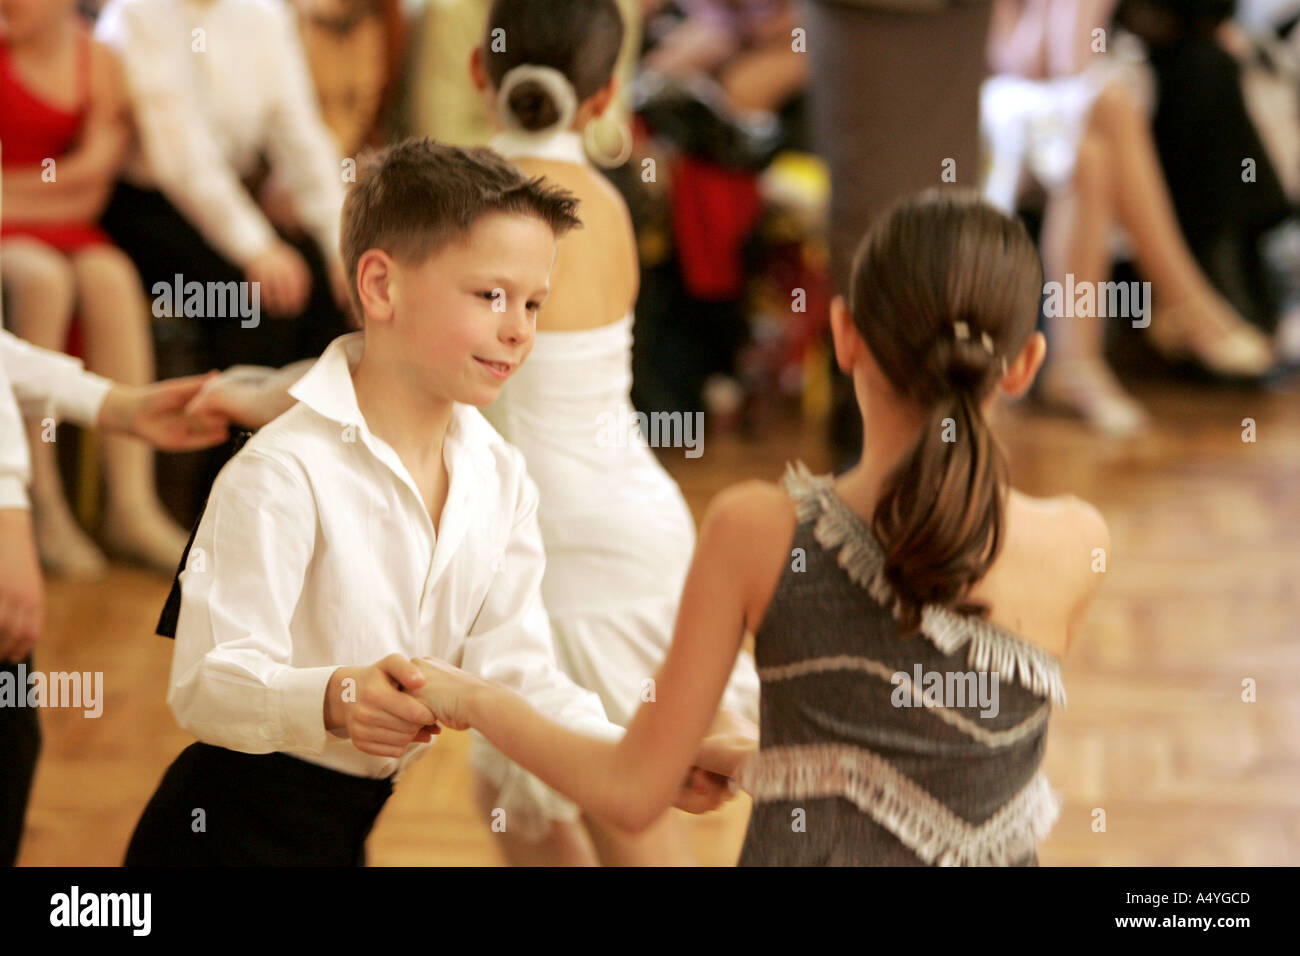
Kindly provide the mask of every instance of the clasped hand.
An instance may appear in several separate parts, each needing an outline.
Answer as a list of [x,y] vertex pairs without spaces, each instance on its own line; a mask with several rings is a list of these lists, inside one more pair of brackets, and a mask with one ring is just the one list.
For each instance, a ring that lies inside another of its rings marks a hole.
[[[400,757],[412,743],[428,742],[443,726],[457,730],[470,729],[472,697],[489,686],[487,681],[435,658],[408,660],[395,653],[369,667],[336,669],[326,692],[325,725],[334,734],[348,737],[360,751],[378,756]],[[723,709],[699,747],[690,773],[679,789],[674,805],[691,813],[705,813],[716,809],[736,795],[733,779],[756,747],[757,729],[753,724]]]

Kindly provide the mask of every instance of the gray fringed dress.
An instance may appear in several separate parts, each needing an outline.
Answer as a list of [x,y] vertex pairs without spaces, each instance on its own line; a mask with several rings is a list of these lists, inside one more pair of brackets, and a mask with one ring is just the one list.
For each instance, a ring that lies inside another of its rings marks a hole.
[[1050,829],[1059,812],[1058,800],[1040,769],[1051,705],[1066,703],[1058,661],[1052,654],[982,619],[931,606],[923,611],[921,636],[899,637],[891,611],[895,596],[882,574],[882,550],[868,526],[833,492],[830,476],[813,476],[802,463],[788,468],[783,484],[796,503],[799,519],[790,559],[754,641],[761,686],[761,746],[739,779],[755,801],[739,865],[1037,865],[1036,844]]

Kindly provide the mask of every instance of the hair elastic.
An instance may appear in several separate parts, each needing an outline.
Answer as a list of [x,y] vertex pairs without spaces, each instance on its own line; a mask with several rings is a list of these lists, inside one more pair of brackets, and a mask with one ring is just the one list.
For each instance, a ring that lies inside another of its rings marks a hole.
[[[560,71],[554,68],[532,64],[521,64],[514,67],[505,74],[499,86],[497,107],[500,118],[507,128],[529,134],[540,134],[556,129],[567,129],[572,122],[578,106],[576,92],[567,77]],[[550,95],[559,113],[559,118],[552,125],[539,130],[524,128],[509,106],[510,94],[518,84],[529,81],[537,82]]]
[[[964,321],[956,320],[953,324],[955,341],[970,341],[971,335],[969,324]],[[983,348],[991,357],[998,358],[995,351],[995,343],[989,333],[982,331],[980,335],[980,343]],[[1005,375],[1007,368],[1006,359],[1003,355],[1000,359],[1001,372]]]

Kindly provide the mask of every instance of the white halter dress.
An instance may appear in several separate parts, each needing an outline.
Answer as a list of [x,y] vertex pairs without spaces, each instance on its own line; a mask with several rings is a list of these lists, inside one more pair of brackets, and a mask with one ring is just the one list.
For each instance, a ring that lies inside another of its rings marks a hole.
[[[541,589],[550,618],[559,666],[578,684],[599,694],[610,720],[626,727],[668,652],[683,584],[695,545],[694,521],[681,493],[633,425],[631,358],[633,316],[631,312],[616,321],[584,331],[537,331],[533,351],[484,413],[505,439],[521,451],[539,491],[538,519],[548,561]],[[508,829],[529,839],[541,839],[553,820],[577,820],[578,807],[512,762],[475,733],[471,754],[472,765],[499,789],[495,806],[505,809]],[[507,158],[526,156],[586,164],[582,138],[574,132],[538,134],[502,133],[490,145]],[[721,704],[757,722],[759,682],[751,655],[741,653]]]

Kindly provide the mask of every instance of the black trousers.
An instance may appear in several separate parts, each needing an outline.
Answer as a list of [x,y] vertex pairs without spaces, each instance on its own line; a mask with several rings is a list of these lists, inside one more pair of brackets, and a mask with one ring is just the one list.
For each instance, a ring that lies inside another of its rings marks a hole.
[[[24,827],[25,814],[41,745],[41,734],[38,709],[30,707],[0,707],[0,865],[9,867],[15,864]],[[19,664],[2,663],[0,672],[10,674],[17,684]],[[27,674],[31,672],[33,665],[31,656],[24,662]],[[26,695],[26,686],[16,686],[17,693]]]
[[[320,249],[310,238],[284,235],[283,239],[301,252],[311,272],[311,289],[304,310],[296,316],[278,317],[262,314],[256,327],[243,328],[239,317],[197,318],[183,367],[159,360],[169,374],[198,373],[243,364],[277,367],[320,355],[332,340],[350,330],[345,317],[333,302],[326,265]],[[160,191],[142,189],[119,181],[101,219],[101,225],[132,260],[140,274],[146,294],[152,299],[156,282],[173,289],[177,274],[185,282],[245,282],[244,270],[214,250]],[[202,463],[191,467],[193,490],[184,495],[188,500],[178,509],[193,514],[234,449],[228,444],[204,453]]]
[[[184,282],[244,282],[244,270],[214,250],[205,239],[159,191],[142,189],[119,181],[101,219],[101,225],[133,261],[151,300],[155,283],[162,282],[171,288],[178,273]],[[313,239],[286,235],[281,237],[303,255],[311,273],[311,292],[302,313],[281,319],[263,315],[256,327],[243,328],[238,317],[196,319],[200,329],[203,352],[209,366],[223,369],[239,363],[280,367],[295,361],[319,355],[333,339],[349,330],[344,316],[333,301],[324,257]]]
[[[1259,245],[1265,233],[1295,213],[1245,105],[1239,63],[1211,37],[1196,37],[1151,49],[1150,61],[1157,78],[1159,98],[1153,125],[1153,136],[1181,229],[1193,254],[1212,283],[1243,316],[1271,334],[1275,327],[1280,306],[1272,292]],[[1254,180],[1243,181],[1243,158],[1255,159]]]
[[365,842],[383,805],[393,790],[391,780],[361,778],[331,770],[281,753],[251,755],[197,742],[186,749],[171,765],[137,825],[126,854],[125,866],[365,866]]

